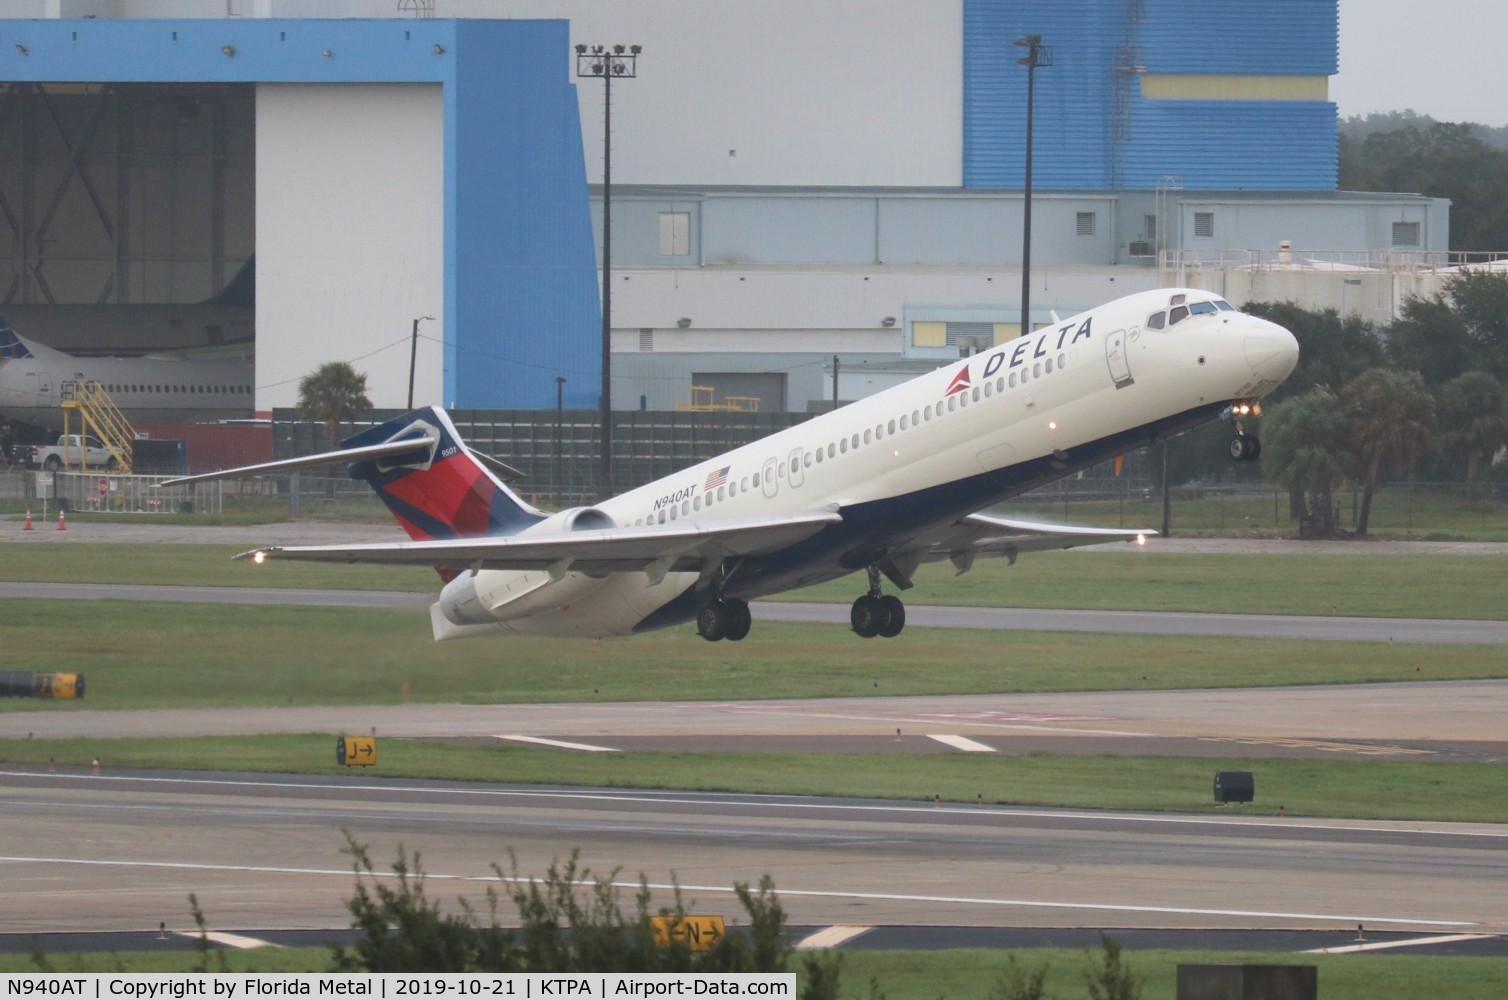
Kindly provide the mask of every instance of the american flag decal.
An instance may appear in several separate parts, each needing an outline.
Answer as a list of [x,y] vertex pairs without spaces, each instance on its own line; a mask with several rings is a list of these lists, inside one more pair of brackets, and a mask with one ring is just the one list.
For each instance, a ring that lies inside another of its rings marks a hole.
[[727,466],[710,473],[705,482],[703,488],[704,492],[712,490],[726,483],[731,466]]

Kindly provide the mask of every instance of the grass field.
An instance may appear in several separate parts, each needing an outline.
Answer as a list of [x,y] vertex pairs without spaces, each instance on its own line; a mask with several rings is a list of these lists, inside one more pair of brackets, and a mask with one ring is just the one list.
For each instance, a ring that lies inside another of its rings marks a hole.
[[[888,695],[1205,688],[1490,678],[1508,676],[1508,660],[1500,646],[1327,642],[1299,640],[1039,632],[993,633],[974,630],[914,629],[891,641],[860,641],[842,626],[764,621],[741,643],[707,644],[687,627],[609,640],[561,640],[524,637],[433,643],[425,613],[354,608],[10,599],[0,620],[0,643],[8,662],[36,669],[85,672],[89,709],[397,703],[407,682],[414,701],[490,703],[760,699]],[[10,711],[68,711],[70,706],[26,700],[9,702]]]
[[[347,772],[352,781],[378,781],[407,777],[518,783],[899,799],[931,804],[937,796],[945,802],[1080,808],[1275,816],[1281,806],[1289,819],[1304,816],[1432,821],[1508,822],[1508,769],[1488,763],[1259,757],[1200,758],[1196,757],[965,754],[651,753],[584,754],[512,745],[379,738],[378,767]],[[328,774],[347,770],[334,763],[335,734],[197,739],[101,740],[0,740],[0,759],[38,769],[52,760],[64,770],[85,771],[95,757],[111,768],[170,768]],[[1249,807],[1219,807],[1212,801],[1214,771],[1251,770],[1259,798]]]
[[[1364,543],[1357,543],[1357,553],[1322,557],[1300,554],[1200,554],[1151,552],[1127,546],[1106,550],[1031,553],[1012,566],[1002,559],[980,560],[969,574],[955,577],[948,563],[923,566],[905,600],[913,604],[1129,610],[1483,619],[1503,620],[1508,614],[1502,594],[1508,575],[1508,557],[1368,554]],[[18,582],[75,582],[162,585],[367,589],[437,593],[440,582],[432,570],[406,567],[234,562],[230,558],[247,546],[176,544],[133,545],[66,541],[56,544],[7,545],[0,549],[0,579]],[[860,575],[783,595],[780,599],[849,602],[861,591]]]

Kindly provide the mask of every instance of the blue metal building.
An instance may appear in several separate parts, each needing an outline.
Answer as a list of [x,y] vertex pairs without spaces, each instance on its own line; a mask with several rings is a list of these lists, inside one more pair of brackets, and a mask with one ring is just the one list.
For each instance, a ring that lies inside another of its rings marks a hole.
[[1338,56],[1337,0],[1199,0],[1069,0],[1048,4],[1001,0],[964,0],[964,186],[972,188],[1019,188],[1023,184],[1027,70],[1016,62],[1025,52],[1014,41],[1037,33],[1052,50],[1052,64],[1036,70],[1034,184],[1043,189],[1152,190],[1164,176],[1178,177],[1185,188],[1211,190],[1334,190],[1337,178],[1336,106],[1326,98],[1326,78],[1336,72]]

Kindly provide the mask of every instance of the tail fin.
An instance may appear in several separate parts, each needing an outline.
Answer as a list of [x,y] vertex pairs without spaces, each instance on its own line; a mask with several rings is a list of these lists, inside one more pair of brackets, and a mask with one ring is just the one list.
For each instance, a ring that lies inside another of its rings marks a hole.
[[33,352],[28,348],[27,344],[18,337],[4,319],[0,316],[0,359],[22,359],[34,357]]
[[430,438],[413,455],[403,454],[353,463],[349,468],[351,478],[368,482],[413,540],[469,538],[512,534],[547,517],[514,494],[466,447],[445,411],[433,406],[415,410],[343,441],[342,448],[368,446],[415,437]]

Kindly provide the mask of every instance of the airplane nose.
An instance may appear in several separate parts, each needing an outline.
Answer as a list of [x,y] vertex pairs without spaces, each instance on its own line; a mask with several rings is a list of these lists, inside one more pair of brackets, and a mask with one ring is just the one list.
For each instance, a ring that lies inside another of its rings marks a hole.
[[1245,356],[1254,373],[1261,379],[1279,384],[1291,374],[1297,364],[1299,352],[1297,340],[1288,330],[1274,324],[1268,324],[1260,331],[1247,333],[1244,339]]

